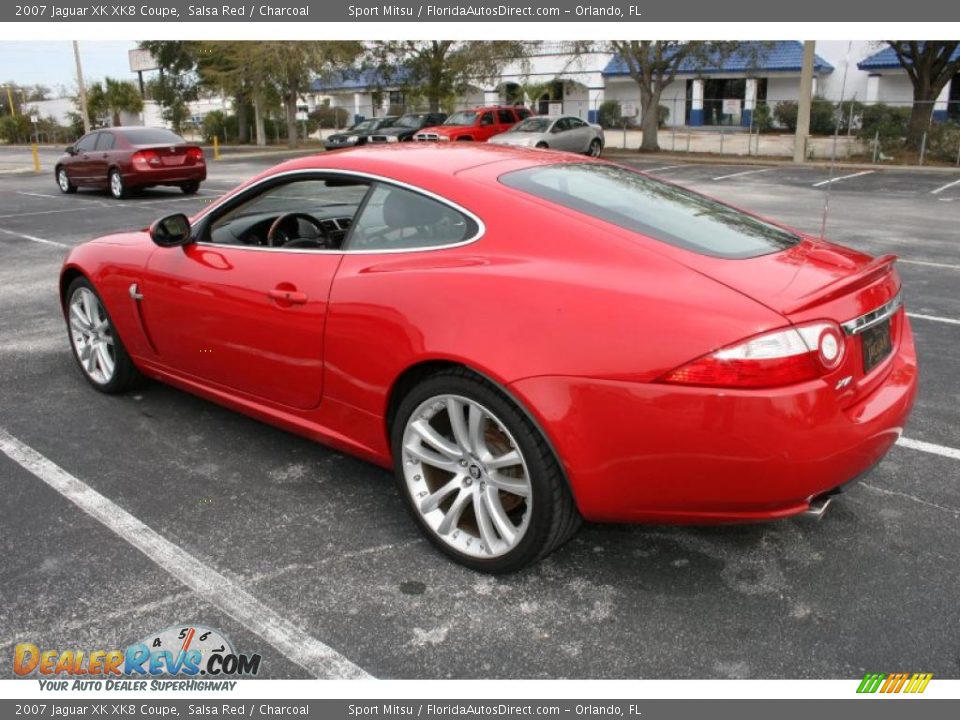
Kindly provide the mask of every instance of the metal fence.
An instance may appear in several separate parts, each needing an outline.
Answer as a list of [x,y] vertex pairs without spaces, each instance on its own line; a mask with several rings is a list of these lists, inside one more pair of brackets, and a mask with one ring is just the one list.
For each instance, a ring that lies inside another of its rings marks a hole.
[[[809,136],[806,143],[806,156],[813,160],[834,158],[881,164],[946,164],[960,166],[960,101],[938,101],[925,104],[930,117],[916,147],[906,148],[905,140],[914,104],[911,100],[880,101],[868,103],[852,98],[841,102],[816,96],[812,102]],[[660,101],[658,143],[661,150],[677,153],[702,153],[738,156],[793,157],[798,103],[797,99],[759,99],[750,105],[741,98],[706,98],[695,106],[691,99],[673,97]],[[534,112],[561,112],[604,126],[607,148],[638,150],[642,142],[639,101],[612,100],[591,103],[566,99],[561,102],[534,104]],[[363,118],[427,111],[424,104],[381,104],[361,103],[341,106],[338,127],[316,129],[315,134],[321,137]],[[449,112],[474,108],[490,103],[462,100],[442,108]]]

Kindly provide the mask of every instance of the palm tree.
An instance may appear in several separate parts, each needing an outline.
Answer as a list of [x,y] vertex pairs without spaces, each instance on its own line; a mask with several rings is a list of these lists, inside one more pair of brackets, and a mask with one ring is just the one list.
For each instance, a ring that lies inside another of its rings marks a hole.
[[113,126],[121,126],[121,113],[140,113],[143,108],[143,101],[134,83],[106,77],[103,83],[97,82],[90,85],[88,91],[88,104],[91,114],[96,117],[109,117]]

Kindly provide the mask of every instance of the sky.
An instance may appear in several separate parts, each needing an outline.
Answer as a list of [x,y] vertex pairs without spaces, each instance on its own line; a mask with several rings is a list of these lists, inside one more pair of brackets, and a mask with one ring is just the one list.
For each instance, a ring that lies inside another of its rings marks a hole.
[[[0,84],[12,81],[21,85],[44,84],[54,91],[52,96],[56,96],[56,88],[61,85],[65,86],[68,93],[73,93],[76,85],[76,73],[72,41],[1,41],[0,46]],[[137,76],[129,71],[128,50],[135,48],[137,43],[130,41],[80,41],[79,46],[84,75],[88,81],[100,80],[106,76],[134,80]]]

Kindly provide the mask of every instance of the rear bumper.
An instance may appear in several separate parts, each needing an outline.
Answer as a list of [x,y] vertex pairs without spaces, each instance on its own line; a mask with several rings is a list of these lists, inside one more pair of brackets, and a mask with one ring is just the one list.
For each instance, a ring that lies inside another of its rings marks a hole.
[[193,181],[201,182],[205,180],[207,176],[206,163],[202,165],[163,167],[147,170],[133,170],[123,173],[123,181],[128,188],[170,184],[170,185]]
[[535,415],[561,457],[581,513],[592,521],[689,523],[752,522],[790,516],[809,510],[811,500],[860,476],[880,461],[901,434],[915,399],[918,375],[917,362],[909,323],[905,322],[899,345],[884,370],[886,377],[870,394],[852,406],[843,407],[834,388],[821,380],[778,390],[735,391],[567,377],[536,377],[512,383],[511,390]]

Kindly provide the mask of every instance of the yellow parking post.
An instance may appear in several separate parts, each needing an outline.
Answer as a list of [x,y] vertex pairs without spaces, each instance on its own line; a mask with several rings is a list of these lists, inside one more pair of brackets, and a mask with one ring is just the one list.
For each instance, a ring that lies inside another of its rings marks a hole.
[[38,145],[34,142],[31,146],[33,160],[34,170],[36,173],[40,173],[41,169],[39,153]]
[[213,157],[214,160],[220,160],[219,140],[217,135],[213,136],[213,144],[214,148]]

